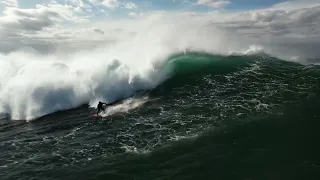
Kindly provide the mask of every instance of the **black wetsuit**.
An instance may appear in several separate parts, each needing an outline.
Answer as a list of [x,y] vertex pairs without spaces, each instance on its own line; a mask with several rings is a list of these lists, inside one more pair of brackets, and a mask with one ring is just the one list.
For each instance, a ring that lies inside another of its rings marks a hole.
[[104,106],[103,108],[104,103],[106,105],[108,104],[101,102],[100,101],[97,107],[98,111],[97,114],[98,116],[98,114],[101,110],[105,111]]

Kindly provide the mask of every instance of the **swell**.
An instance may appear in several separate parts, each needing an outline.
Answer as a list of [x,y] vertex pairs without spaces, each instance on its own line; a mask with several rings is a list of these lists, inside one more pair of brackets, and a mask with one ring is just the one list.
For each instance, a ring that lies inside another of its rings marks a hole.
[[[304,99],[315,97],[320,88],[320,66],[314,65],[305,66],[297,63],[289,62],[263,55],[245,56],[217,56],[198,54],[192,54],[174,57],[169,63],[173,63],[175,74],[170,78],[152,90],[151,95],[163,97],[167,102],[166,109],[175,109],[184,106],[182,114],[193,116],[197,114],[206,121],[212,120],[216,123],[228,120],[244,120],[252,116],[263,117],[272,114],[282,114],[285,106],[293,105]],[[197,61],[190,60],[197,59]]]
[[253,81],[257,80],[249,74],[256,73],[262,77],[266,81],[273,81],[272,74],[281,75],[286,78],[291,74],[295,74],[296,77],[300,76],[301,78],[312,77],[316,78],[320,77],[320,66],[316,65],[303,65],[298,63],[287,61],[272,57],[266,54],[262,53],[251,55],[237,55],[225,56],[208,54],[206,53],[196,52],[194,53],[182,54],[177,54],[170,57],[164,65],[162,69],[171,69],[169,78],[168,78],[151,91],[154,93],[160,92],[165,89],[169,89],[180,85],[183,86],[187,84],[190,85],[200,85],[199,82],[208,83],[205,81],[198,81],[195,79],[200,79],[206,77],[206,75],[211,75],[210,78],[216,76],[216,77],[232,75],[241,73],[244,75],[248,75],[248,79],[251,76]]
[[[6,114],[10,114],[13,119],[23,119],[32,120],[45,115],[64,110],[75,108],[85,104],[92,106],[96,105],[97,101],[102,100],[110,103],[133,95],[138,91],[151,91],[150,94],[156,96],[163,95],[163,90],[186,84],[192,84],[196,86],[198,82],[191,78],[193,77],[201,78],[208,74],[213,75],[219,75],[238,72],[251,67],[256,62],[262,61],[267,62],[279,62],[296,66],[303,66],[298,64],[282,61],[264,54],[229,56],[214,55],[200,52],[184,53],[174,54],[162,62],[161,60],[152,64],[153,69],[151,71],[147,69],[133,69],[127,64],[116,59],[110,61],[100,66],[84,63],[73,67],[71,62],[68,64],[55,62],[47,64],[43,62],[38,72],[39,67],[38,62],[30,63],[18,72],[18,76],[14,78],[15,81],[7,87],[6,92],[2,89],[2,97],[0,105],[0,110]],[[19,88],[21,81],[29,86]],[[35,81],[33,80],[40,77],[40,80]],[[86,66],[92,66],[88,70]],[[316,72],[318,70],[311,70]]]

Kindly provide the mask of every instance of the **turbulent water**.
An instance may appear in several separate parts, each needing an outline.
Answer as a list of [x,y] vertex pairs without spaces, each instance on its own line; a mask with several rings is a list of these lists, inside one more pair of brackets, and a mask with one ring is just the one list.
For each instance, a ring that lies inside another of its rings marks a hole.
[[[125,98],[102,114],[103,119],[96,119],[91,116],[96,110],[86,105],[73,109],[49,114],[36,119],[31,122],[10,120],[7,115],[0,122],[0,179],[163,179],[320,179],[320,148],[318,144],[320,119],[320,67],[316,65],[304,65],[281,60],[264,54],[231,56],[221,56],[202,53],[184,53],[171,56],[158,68],[162,79],[156,78],[145,87],[140,85],[122,94]],[[46,97],[49,102],[55,102],[57,91],[61,98],[76,98],[71,96],[61,88],[53,92],[55,99],[50,99],[50,94]],[[114,92],[121,90],[115,86]],[[64,67],[57,65],[60,70]],[[18,118],[22,114],[16,113]]]

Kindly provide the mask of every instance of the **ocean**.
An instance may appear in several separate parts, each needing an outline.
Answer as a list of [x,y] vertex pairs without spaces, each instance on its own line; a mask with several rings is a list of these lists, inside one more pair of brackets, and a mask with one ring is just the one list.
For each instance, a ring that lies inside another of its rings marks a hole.
[[[320,135],[320,66],[315,64],[303,64],[280,59],[262,53],[231,55],[219,55],[202,52],[185,52],[171,55],[161,63],[156,64],[157,70],[153,69],[150,73],[129,80],[124,76],[119,77],[115,71],[93,77],[95,84],[89,83],[96,93],[107,92],[106,96],[92,100],[88,88],[82,84],[69,85],[76,80],[65,74],[62,82],[60,76],[53,81],[38,81],[46,86],[40,86],[36,83],[32,84],[34,76],[30,76],[34,71],[23,70],[20,75],[24,77],[31,77],[29,91],[15,91],[17,86],[8,86],[7,92],[14,92],[14,95],[7,94],[6,104],[1,112],[5,112],[0,121],[0,180],[44,179],[48,180],[59,179],[73,180],[102,179],[154,180],[181,179],[253,179],[291,179],[320,179],[320,146],[318,142]],[[111,102],[121,100],[102,113],[102,118],[94,118],[96,102],[100,100]],[[53,72],[65,73],[67,68],[58,63],[49,67]],[[123,73],[117,60],[106,69],[117,69]],[[34,99],[9,99],[15,95],[32,97]],[[86,74],[77,71],[77,76],[89,78]],[[107,85],[101,86],[101,81],[108,81]],[[19,106],[19,101],[29,102]],[[42,66],[40,73],[47,70]]]

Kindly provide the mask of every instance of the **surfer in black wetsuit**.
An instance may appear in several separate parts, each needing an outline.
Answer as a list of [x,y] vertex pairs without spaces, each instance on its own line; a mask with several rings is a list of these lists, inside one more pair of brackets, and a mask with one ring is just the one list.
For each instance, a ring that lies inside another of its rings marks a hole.
[[98,116],[98,114],[101,110],[105,111],[104,107],[102,106],[105,105],[103,104],[108,105],[107,103],[103,103],[104,102],[99,101],[99,103],[97,107],[98,111],[97,114]]

